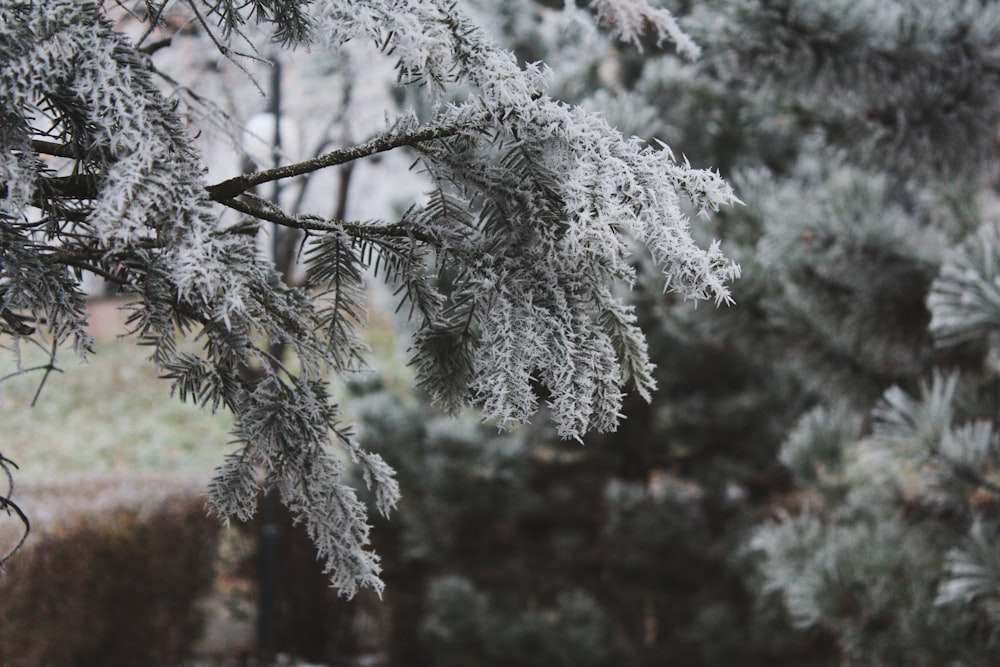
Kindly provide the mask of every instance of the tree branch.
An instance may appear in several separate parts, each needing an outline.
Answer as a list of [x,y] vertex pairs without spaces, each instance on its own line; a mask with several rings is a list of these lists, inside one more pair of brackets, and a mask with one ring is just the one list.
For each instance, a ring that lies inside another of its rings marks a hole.
[[445,125],[432,125],[419,128],[411,132],[394,132],[379,136],[359,145],[330,152],[313,159],[238,176],[207,187],[211,200],[224,203],[258,185],[265,183],[306,174],[328,167],[342,164],[404,146],[410,146],[424,142],[454,136],[470,125],[468,122]]
[[385,236],[399,238],[412,238],[431,245],[439,245],[438,239],[402,221],[380,225],[347,221],[330,222],[314,216],[291,216],[267,200],[248,194],[243,194],[240,199],[227,199],[219,202],[223,205],[250,216],[289,228],[310,231],[328,232],[335,231],[343,231],[349,234]]
[[[97,180],[93,175],[85,174],[74,174],[65,176],[51,176],[39,178],[35,194],[37,202],[42,203],[51,197],[73,199],[93,199],[98,195]],[[8,184],[0,182],[0,198],[6,198],[9,194]],[[42,197],[38,192],[43,192],[46,197]],[[46,206],[39,206],[39,208],[49,208]]]
[[164,48],[171,46],[172,42],[172,36],[167,37],[140,47],[137,50],[147,55],[151,55]]
[[13,333],[22,336],[29,336],[35,333],[35,328],[24,323],[24,318],[23,318],[6,307],[0,310],[0,318],[10,327],[0,327],[0,331]]
[[67,252],[55,252],[50,254],[54,260],[65,265],[70,266],[93,273],[109,282],[122,286],[128,286],[128,282],[120,276],[110,272],[98,266],[88,262]]
[[63,144],[35,138],[31,140],[32,149],[40,153],[66,158],[81,159],[82,155],[73,147],[67,144]]

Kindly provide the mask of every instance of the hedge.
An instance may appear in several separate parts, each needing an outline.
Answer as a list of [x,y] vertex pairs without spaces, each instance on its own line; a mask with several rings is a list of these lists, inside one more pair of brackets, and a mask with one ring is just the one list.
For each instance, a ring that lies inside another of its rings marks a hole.
[[219,521],[206,516],[202,494],[203,482],[160,476],[131,477],[126,480],[109,477],[70,479],[19,490],[18,502],[34,519],[29,543],[9,561],[0,583],[0,667],[154,667],[175,664],[186,658],[202,633],[202,618],[198,601],[211,590],[220,531]]

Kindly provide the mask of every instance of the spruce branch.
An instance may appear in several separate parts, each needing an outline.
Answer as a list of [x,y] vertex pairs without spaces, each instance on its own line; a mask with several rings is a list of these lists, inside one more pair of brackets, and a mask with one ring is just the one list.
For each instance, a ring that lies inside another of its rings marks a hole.
[[[611,287],[631,281],[631,238],[649,246],[670,287],[691,298],[725,298],[738,269],[714,247],[703,250],[690,233],[685,201],[706,212],[739,201],[721,179],[674,161],[670,153],[625,137],[598,116],[547,97],[542,66],[521,66],[513,55],[497,47],[448,0],[320,2],[270,0],[185,2],[218,51],[230,60],[247,19],[274,24],[285,43],[315,39],[337,49],[352,40],[376,42],[397,61],[399,81],[426,85],[434,96],[456,83],[468,97],[454,106],[434,97],[435,118],[421,126],[414,111],[376,137],[302,161],[205,185],[202,159],[187,124],[156,84],[148,53],[157,46],[128,41],[94,2],[27,3],[0,26],[0,43],[10,46],[12,66],[0,69],[6,117],[0,137],[0,238],[4,326],[46,322],[60,343],[75,335],[79,350],[88,345],[80,275],[84,269],[122,286],[132,296],[126,325],[182,399],[234,412],[241,455],[227,460],[212,488],[212,505],[221,516],[247,518],[260,487],[254,470],[268,470],[268,481],[305,522],[341,591],[350,594],[361,585],[381,589],[377,559],[369,550],[366,512],[346,478],[347,467],[329,452],[333,430],[372,487],[383,514],[399,495],[390,467],[335,428],[338,411],[325,391],[330,372],[353,368],[365,350],[353,327],[365,318],[364,270],[370,269],[393,285],[415,328],[414,361],[425,385],[445,404],[479,403],[502,425],[524,422],[550,394],[561,436],[578,437],[588,429],[611,430],[620,419],[621,388],[628,377],[651,389],[645,340]],[[342,165],[399,148],[414,149],[439,189],[394,222],[345,221],[341,201],[332,220],[300,214],[252,195],[252,188]],[[257,252],[254,238],[259,221],[316,234],[308,272],[313,290],[291,288]],[[299,367],[292,373],[261,342],[293,351]],[[247,216],[238,224],[219,230],[219,204]],[[197,354],[183,350],[178,342],[192,334],[205,344]],[[215,111],[207,100],[178,85],[174,90]],[[165,4],[150,4],[152,20],[156,24]],[[251,366],[262,371],[253,382],[241,372]]]

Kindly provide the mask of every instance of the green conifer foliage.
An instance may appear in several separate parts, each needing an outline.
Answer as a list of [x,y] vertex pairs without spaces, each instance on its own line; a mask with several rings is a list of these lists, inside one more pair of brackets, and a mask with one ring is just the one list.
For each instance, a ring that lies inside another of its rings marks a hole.
[[[722,211],[715,233],[744,272],[732,289],[737,308],[710,311],[661,295],[640,251],[632,260],[640,270],[631,298],[648,339],[658,390],[650,407],[626,402],[624,423],[615,434],[590,437],[575,463],[608,471],[590,526],[617,541],[602,544],[594,576],[615,577],[616,596],[588,588],[629,648],[631,664],[991,665],[998,649],[997,585],[1000,473],[997,468],[997,228],[994,150],[1000,112],[997,70],[1000,41],[1000,5],[986,1],[709,0],[665,3],[702,50],[696,61],[644,39],[641,52],[617,45],[584,20],[587,7],[523,1],[503,4],[499,29],[525,60],[543,58],[553,64],[553,93],[601,112],[614,124],[647,139],[662,139],[697,165],[718,165],[746,206]],[[463,599],[489,609],[514,586],[476,582]],[[687,510],[663,510],[657,499],[664,485],[689,490]],[[581,508],[595,496],[580,476],[574,499]],[[529,460],[529,475],[546,476],[544,463]],[[505,603],[530,609],[530,594]],[[585,576],[565,582],[566,589],[587,585]],[[449,645],[447,633],[436,633],[437,646]],[[535,433],[527,449],[547,440]]]
[[767,281],[758,293],[761,317],[753,324],[753,345],[763,344],[775,373],[789,374],[806,398],[799,420],[783,435],[779,456],[792,474],[793,490],[773,497],[784,509],[755,528],[745,550],[757,573],[748,579],[764,604],[778,603],[790,624],[808,636],[828,636],[838,647],[832,659],[851,664],[989,664],[998,649],[991,556],[997,552],[996,367],[992,360],[992,291],[997,209],[991,176],[998,115],[994,65],[1000,44],[997,4],[989,2],[705,2],[688,23],[720,76],[757,110],[743,117],[800,136],[787,161],[749,155],[733,176],[752,222],[757,233],[751,259],[739,251],[746,273],[767,272]]

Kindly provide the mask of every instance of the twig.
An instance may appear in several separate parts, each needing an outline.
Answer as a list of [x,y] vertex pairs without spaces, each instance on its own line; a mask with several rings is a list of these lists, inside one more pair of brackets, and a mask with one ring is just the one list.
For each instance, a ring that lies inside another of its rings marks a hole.
[[54,365],[54,362],[58,344],[56,340],[53,340],[50,355],[49,363],[45,368],[45,372],[41,380],[30,405],[33,408],[36,404],[39,398],[49,376],[53,370],[63,372]]
[[223,205],[250,216],[290,228],[308,231],[331,232],[341,231],[360,236],[380,236],[396,238],[410,238],[432,245],[437,245],[441,242],[433,236],[403,221],[393,223],[375,224],[347,221],[328,221],[312,216],[290,216],[269,201],[249,194],[244,194],[238,199],[229,199],[221,201]]
[[170,0],[164,0],[162,4],[157,8],[155,14],[149,17],[149,26],[135,43],[134,46],[137,50],[143,51],[142,45],[155,29],[159,23],[163,13]]
[[8,488],[5,494],[0,494],[0,510],[7,512],[9,515],[12,511],[24,525],[24,531],[18,542],[6,553],[0,559],[0,572],[2,572],[3,566],[10,557],[23,546],[27,539],[30,532],[30,521],[24,512],[20,509],[18,505],[11,500],[14,490],[14,479],[9,467],[13,466],[16,470],[19,466],[11,460],[0,454],[0,468],[7,478]]
[[[227,46],[221,43],[215,35],[197,7],[193,0],[187,0],[187,3],[191,8],[198,21],[220,53],[244,73],[262,96],[266,96],[264,90],[245,66],[237,61],[233,56],[233,51]],[[255,58],[247,54],[237,54],[250,58]],[[264,62],[268,62],[261,58],[256,58]]]
[[14,485],[14,479],[9,467],[12,466],[16,469],[19,469],[19,466],[11,460],[6,458],[3,454],[0,454],[0,468],[6,476],[8,484],[8,491],[2,496],[8,498],[13,495]]
[[128,282],[121,277],[106,270],[100,267],[84,261],[65,252],[52,253],[53,259],[68,266],[72,266],[76,268],[88,271],[103,278],[108,281],[121,286],[128,286]]
[[0,497],[0,510],[4,510],[8,512],[13,512],[24,525],[24,531],[18,542],[5,554],[0,559],[0,572],[9,558],[21,548],[27,540],[31,529],[30,522],[26,514],[8,497]]
[[[45,370],[50,368],[50,365],[42,365],[40,366],[35,366],[15,371],[0,378],[0,383],[1,383],[13,377],[39,370]],[[62,372],[62,369],[55,368],[56,371]]]
[[75,159],[81,159],[83,156],[69,145],[37,139],[32,139],[31,143],[32,149],[37,152],[60,157]]
[[172,37],[168,36],[168,37],[149,43],[138,50],[148,56],[150,56],[162,49],[171,46],[172,42]]

